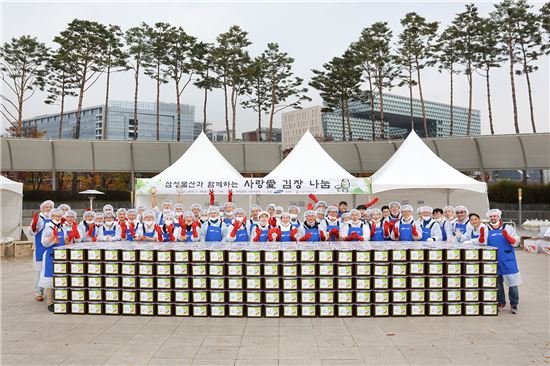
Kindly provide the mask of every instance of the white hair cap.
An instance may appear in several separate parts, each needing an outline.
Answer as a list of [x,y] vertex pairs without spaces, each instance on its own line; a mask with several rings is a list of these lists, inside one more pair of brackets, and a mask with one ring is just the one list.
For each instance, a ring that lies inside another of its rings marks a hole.
[[95,212],[91,211],[85,211],[83,214],[83,219],[85,219],[89,217],[92,217],[90,218],[94,219],[96,215]]
[[460,206],[456,206],[455,208],[455,212],[460,211],[465,211],[467,215],[468,213],[469,215],[469,211],[465,206],[461,205]]
[[105,216],[103,212],[97,212],[96,214],[95,212],[95,217],[93,218],[97,219],[100,218],[104,218],[104,216]]
[[184,205],[181,203],[177,203],[175,204],[174,204],[173,208],[175,209],[173,210],[180,208],[183,210],[184,209]]
[[320,200],[320,201],[317,202],[315,206],[316,207],[320,206],[321,205],[327,206],[327,202],[325,201]]
[[276,209],[276,211],[282,211],[280,212],[284,211],[283,207],[281,206],[277,206]]
[[351,213],[352,212],[348,211],[343,213],[342,214],[342,218],[349,217],[350,217]]
[[207,213],[213,213],[211,212],[219,213],[220,210],[219,209],[217,206],[210,206],[207,211]]
[[450,210],[454,213],[455,212],[455,208],[451,206],[447,205],[448,206],[443,207],[443,209],[442,209],[444,212]]
[[112,205],[111,204],[107,204],[103,206],[103,211],[108,210],[109,210],[113,211],[114,209]]
[[163,199],[162,205],[169,204],[171,206],[173,206],[173,202],[169,199],[165,199],[164,201]]
[[183,213],[183,217],[185,218],[190,217],[194,218],[194,215],[192,211],[186,211]]
[[489,216],[494,215],[498,215],[500,218],[502,215],[502,211],[498,209],[491,209],[486,213],[486,217],[489,218]]
[[52,209],[50,213],[50,217],[54,215],[60,214],[59,215],[63,216],[64,212],[64,211],[58,208],[53,208],[55,209]]
[[299,214],[301,211],[300,207],[293,205],[292,205],[288,207],[288,211],[291,211],[291,209],[296,209]]
[[192,204],[191,206],[191,210],[196,209],[194,208],[199,208],[197,209],[202,210],[202,208],[200,204]]
[[140,205],[136,207],[136,210],[144,210],[147,208],[143,205]]
[[55,206],[53,201],[51,200],[47,200],[43,202],[40,205],[40,207],[41,211],[44,207],[45,206],[52,206],[52,208]]
[[327,216],[330,212],[334,212],[338,213],[339,211],[339,209],[335,206],[328,206],[325,212]]
[[290,218],[290,213],[285,211],[283,213],[282,211],[281,218],[283,217],[287,217]]
[[65,213],[65,217],[72,217],[76,219],[77,217],[77,215],[75,211],[70,210]]
[[395,201],[391,202],[389,205],[390,209],[395,206],[401,208],[401,204],[399,202]]
[[126,213],[127,215],[132,214],[137,215],[137,210],[135,209],[128,209]]
[[67,204],[60,204],[58,207],[58,208],[63,210],[66,211],[71,209],[71,207]]
[[361,211],[357,209],[352,209],[349,211],[350,215],[356,213],[354,214],[359,214],[357,215],[361,216]]
[[245,210],[242,208],[236,208],[233,212],[235,215],[240,214],[245,215]]
[[235,204],[232,202],[228,202],[230,201],[226,202],[225,201],[223,208],[224,206],[224,208],[229,206],[235,208]]
[[262,209],[260,205],[256,204],[252,204],[250,207],[250,210],[255,209],[257,209],[261,211]]
[[234,209],[233,211],[225,212],[224,215],[226,217],[233,217],[234,215]]
[[372,215],[373,214],[377,214],[381,215],[382,213],[382,211],[378,208],[374,208],[370,210],[370,214]]
[[120,213],[125,213],[126,215],[127,211],[125,208],[119,208],[116,212],[117,217]]
[[266,207],[266,210],[271,208],[272,209],[276,210],[274,209],[276,209],[276,205],[272,203],[270,205],[269,203]]
[[115,214],[111,211],[108,211],[104,213],[104,218],[115,218]]
[[413,211],[413,207],[411,205],[407,204],[401,207],[401,211],[408,211],[412,213]]
[[260,216],[265,215],[268,217],[269,217],[269,213],[266,211],[260,211],[258,215],[258,217],[262,217]]
[[312,210],[306,210],[304,213],[304,218],[306,218],[308,216],[316,216],[316,211]]
[[150,210],[146,210],[143,214],[143,218],[150,217],[151,217],[155,218],[156,216],[154,211]]
[[419,207],[417,212],[420,214],[421,213],[429,211],[431,215],[432,211],[433,213],[433,208],[429,206],[422,206],[420,207]]

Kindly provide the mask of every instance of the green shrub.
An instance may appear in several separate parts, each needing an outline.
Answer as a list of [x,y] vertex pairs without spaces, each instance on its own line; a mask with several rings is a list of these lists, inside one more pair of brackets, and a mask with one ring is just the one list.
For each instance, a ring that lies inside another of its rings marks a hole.
[[530,204],[532,203],[537,204],[546,204],[550,203],[550,184],[525,184],[521,182],[517,182],[504,180],[493,183],[488,184],[488,192],[489,200],[493,202],[514,203],[518,201],[518,188],[522,188],[523,191],[522,198],[523,203]]

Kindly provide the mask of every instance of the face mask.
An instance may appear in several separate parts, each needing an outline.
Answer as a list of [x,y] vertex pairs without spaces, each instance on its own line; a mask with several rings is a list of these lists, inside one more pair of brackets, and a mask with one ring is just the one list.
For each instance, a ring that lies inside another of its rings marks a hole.
[[443,217],[442,217],[435,219],[435,221],[439,223],[443,221]]
[[276,212],[275,216],[276,218],[280,218],[282,215],[282,213],[277,214]]
[[241,222],[243,221],[244,217],[236,217],[235,220]]
[[163,208],[163,213],[165,213],[165,214],[170,212],[171,210],[166,208],[164,210]]
[[297,218],[297,214],[290,214],[290,218],[293,220],[295,220]]
[[60,224],[61,221],[59,220],[52,220],[52,224],[53,223],[56,225]]
[[183,214],[183,212],[176,212],[176,216],[179,217],[181,217]]
[[170,225],[174,222],[171,220],[165,220],[165,224],[169,226]]
[[86,220],[86,222],[85,220],[86,224],[91,225],[95,222],[92,220]]
[[422,219],[425,221],[427,221],[431,219],[431,216],[422,216]]
[[105,224],[106,226],[111,227],[114,223],[114,221],[106,221]]
[[100,222],[95,224],[98,228],[99,227],[103,226],[103,222]]
[[144,223],[149,226],[153,225],[153,220],[145,220]]

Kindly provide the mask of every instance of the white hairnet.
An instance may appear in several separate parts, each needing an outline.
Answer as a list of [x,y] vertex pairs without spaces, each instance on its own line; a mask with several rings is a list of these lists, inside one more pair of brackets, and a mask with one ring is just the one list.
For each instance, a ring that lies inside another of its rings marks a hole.
[[461,205],[460,206],[456,206],[455,208],[455,212],[460,211],[465,211],[466,214],[469,214],[469,211],[465,206]]
[[175,203],[173,207],[174,209],[175,210],[181,208],[182,210],[184,209],[184,205],[180,203],[176,203],[176,205]]
[[112,205],[108,204],[107,204],[103,206],[103,211],[109,210],[113,211],[114,209]]
[[85,219],[91,217],[93,219],[94,219],[96,215],[95,212],[91,211],[85,211],[83,214],[83,219]]
[[169,199],[165,199],[164,201],[163,199],[162,205],[169,204],[171,206],[173,206],[173,202]]
[[63,210],[62,210],[58,208],[55,208],[50,211],[50,217],[54,215],[59,215],[63,216],[64,213]]
[[401,211],[408,211],[412,213],[413,211],[413,207],[411,205],[407,204],[401,207]]
[[419,207],[417,212],[420,214],[421,213],[429,211],[431,215],[432,211],[433,213],[433,208],[429,206],[422,206],[420,207]]
[[395,206],[399,208],[401,208],[401,204],[399,202],[395,201],[394,201],[390,203],[389,206],[390,209]]
[[126,214],[127,212],[128,211],[124,208],[119,208],[116,212],[117,217],[120,213],[122,213]]
[[72,208],[67,204],[61,204],[57,207],[60,209],[66,211],[70,210]]
[[267,211],[263,211],[263,210],[259,212],[258,217],[262,217],[260,216],[265,215],[268,217],[269,217],[269,213]]
[[143,218],[150,217],[151,217],[155,218],[156,216],[155,212],[151,210],[146,210],[143,214]]
[[115,218],[115,214],[111,211],[108,211],[104,213],[104,218]]
[[219,213],[220,210],[219,209],[217,206],[210,206],[207,211],[209,213],[216,212],[214,213]]
[[40,208],[41,210],[46,206],[52,206],[52,208],[55,206],[53,201],[51,200],[47,200],[45,201],[40,204]]
[[502,211],[498,209],[491,209],[486,213],[486,217],[489,218],[489,216],[494,215],[498,215],[500,218],[502,215]]
[[192,204],[191,206],[191,210],[196,209],[194,208],[199,208],[197,209],[202,210],[202,208],[200,204]]
[[338,213],[339,211],[339,209],[335,206],[328,206],[325,212],[327,216],[329,213],[330,212],[334,212]]
[[443,212],[450,210],[454,213],[455,211],[454,207],[448,205],[442,208]]
[[77,217],[77,215],[75,211],[70,210],[65,213],[65,217],[72,217],[76,219]]

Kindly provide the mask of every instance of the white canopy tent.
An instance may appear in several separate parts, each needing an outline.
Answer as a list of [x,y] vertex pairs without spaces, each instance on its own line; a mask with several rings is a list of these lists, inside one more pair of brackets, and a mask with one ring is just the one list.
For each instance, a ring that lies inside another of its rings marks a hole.
[[[329,204],[336,204],[340,201],[347,201],[350,206],[355,205],[354,198],[356,194],[368,194],[370,190],[369,178],[356,178],[339,165],[323,148],[308,129],[285,159],[263,179],[268,180],[282,181],[290,179],[293,181],[300,180],[306,185],[316,184],[322,181],[330,183],[330,189],[318,189],[313,190],[318,199],[325,200]],[[270,203],[278,204],[286,208],[291,204],[304,207],[311,202],[305,193],[297,192],[284,191],[284,193],[275,195],[269,194],[257,196],[256,201],[263,207]],[[327,194],[321,194],[324,190]]]
[[372,191],[374,196],[379,197],[381,202],[398,201],[402,203],[408,203],[414,206],[427,205],[435,207],[441,207],[445,205],[464,205],[469,208],[470,212],[476,212],[483,216],[489,207],[486,183],[471,178],[456,170],[441,159],[427,146],[423,142],[413,130],[394,155],[371,177],[372,181]]
[[1,175],[0,176],[0,198],[1,206],[0,229],[0,238],[12,237],[15,240],[21,240],[22,220],[23,183],[13,181]]
[[[199,203],[204,207],[208,206],[209,200],[208,192],[210,188],[204,182],[237,182],[241,183],[244,178],[221,154],[202,131],[193,143],[179,159],[163,171],[154,177],[137,179],[136,188],[136,206],[143,205],[151,208],[151,190],[154,186],[157,191],[157,206],[161,204],[164,199],[170,199],[175,203],[178,197],[177,190],[180,182],[185,181],[202,182],[202,184],[193,184],[193,188],[189,185],[183,190],[184,204],[187,210],[194,203]],[[231,186],[213,187],[216,194],[217,205],[223,204],[227,199],[227,193]],[[241,207],[247,207],[249,197],[234,195],[234,202]]]

